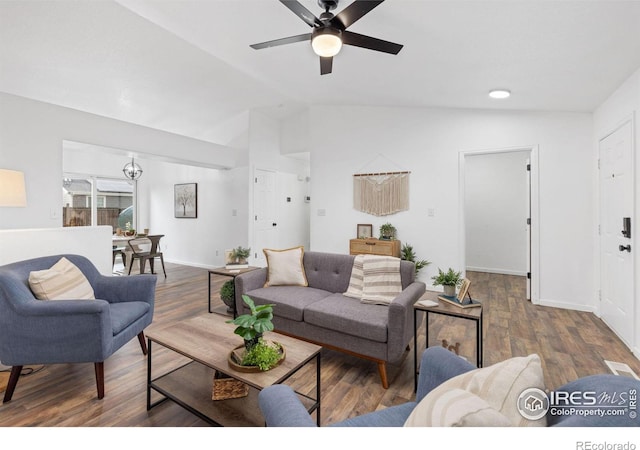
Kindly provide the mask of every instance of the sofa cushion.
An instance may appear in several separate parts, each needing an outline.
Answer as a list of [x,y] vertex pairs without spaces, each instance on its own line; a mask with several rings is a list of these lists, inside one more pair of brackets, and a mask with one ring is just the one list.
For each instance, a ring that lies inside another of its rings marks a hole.
[[[468,417],[470,421],[475,423],[482,422],[494,426],[504,426],[501,417],[496,415],[496,410],[502,416],[506,417],[513,426],[546,426],[546,418],[533,421],[524,418],[518,411],[518,399],[521,393],[529,388],[536,388],[544,390],[544,379],[539,355],[533,354],[526,357],[515,357],[487,367],[470,371],[447,380],[427,394],[420,402],[405,424],[407,426],[436,426],[453,425],[457,420],[463,422],[467,416],[461,417],[451,416],[451,421],[442,420],[443,410],[453,406],[457,400],[456,395],[452,396],[451,392],[457,389],[465,391],[473,395],[465,398],[475,404],[469,410],[472,414]],[[490,408],[485,407],[472,396],[477,396],[488,404]],[[478,409],[477,413],[473,413],[474,409]]]
[[347,290],[352,270],[353,262],[356,256],[352,255],[327,253],[310,251],[304,253],[304,261],[305,273],[310,287],[321,289],[334,293],[342,293]]
[[300,286],[308,286],[303,263],[304,250],[302,246],[283,250],[263,249],[267,262],[267,279],[264,287],[273,286],[287,285]]
[[81,270],[65,257],[63,257],[49,269],[34,271],[30,272],[28,280],[30,288],[37,299],[44,300],[65,300],[88,299],[95,299],[94,291],[90,283]]
[[309,304],[304,310],[304,321],[313,325],[383,343],[387,342],[387,326],[389,310],[387,306],[361,303],[359,300],[347,297],[338,293],[329,296]]
[[261,288],[247,292],[256,305],[267,304],[274,304],[273,311],[274,316],[281,317],[300,322],[303,321],[304,308],[332,294],[323,290],[308,287],[294,286],[272,286],[267,288]]

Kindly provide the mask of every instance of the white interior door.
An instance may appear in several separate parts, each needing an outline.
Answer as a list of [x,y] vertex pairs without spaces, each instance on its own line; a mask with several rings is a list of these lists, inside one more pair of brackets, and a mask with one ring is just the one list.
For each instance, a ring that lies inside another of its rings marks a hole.
[[633,253],[635,249],[633,243],[634,233],[627,237],[623,231],[623,218],[630,218],[632,229],[634,225],[633,190],[634,183],[632,141],[633,133],[632,122],[628,121],[614,132],[601,140],[599,145],[600,171],[600,249],[601,271],[601,317],[607,324],[628,346],[632,345],[634,329],[633,317],[634,311],[634,268]]
[[264,248],[274,248],[277,244],[276,196],[276,172],[262,169],[255,169],[254,176],[254,240],[252,247],[252,252],[255,260],[254,265],[266,267],[266,260],[263,251]]
[[526,250],[526,296],[527,300],[531,300],[531,279],[532,275],[531,260],[531,248],[532,244],[531,235],[531,160],[527,158],[526,165],[526,194],[527,208],[526,233],[526,243],[527,241]]

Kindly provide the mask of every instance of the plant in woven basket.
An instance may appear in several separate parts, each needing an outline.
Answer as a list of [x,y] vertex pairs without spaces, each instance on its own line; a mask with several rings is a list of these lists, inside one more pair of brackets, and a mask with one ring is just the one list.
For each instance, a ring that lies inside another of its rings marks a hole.
[[250,313],[241,315],[232,320],[227,321],[226,323],[232,323],[237,326],[234,333],[240,336],[244,339],[247,350],[257,344],[263,333],[275,329],[272,322],[273,314],[273,304],[268,304],[256,306],[253,300],[248,295],[242,295],[243,302],[250,308]]

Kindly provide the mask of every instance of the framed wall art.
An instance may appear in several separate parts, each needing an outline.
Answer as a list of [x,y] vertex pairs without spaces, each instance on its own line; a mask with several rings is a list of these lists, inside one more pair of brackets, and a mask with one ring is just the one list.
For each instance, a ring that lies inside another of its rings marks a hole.
[[197,218],[197,183],[186,183],[184,184],[178,184],[174,185],[174,210],[176,218]]
[[357,238],[360,239],[366,239],[371,238],[373,234],[372,231],[372,224],[358,224],[357,227]]

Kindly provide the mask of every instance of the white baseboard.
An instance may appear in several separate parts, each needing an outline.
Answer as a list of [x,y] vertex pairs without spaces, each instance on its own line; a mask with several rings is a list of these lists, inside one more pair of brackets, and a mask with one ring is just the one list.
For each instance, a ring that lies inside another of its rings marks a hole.
[[465,271],[481,272],[499,274],[505,275],[526,276],[527,274],[526,272],[507,269],[498,269],[494,268],[478,267],[468,266]]

